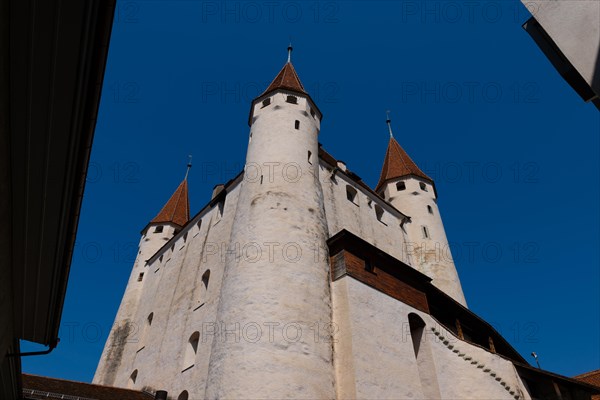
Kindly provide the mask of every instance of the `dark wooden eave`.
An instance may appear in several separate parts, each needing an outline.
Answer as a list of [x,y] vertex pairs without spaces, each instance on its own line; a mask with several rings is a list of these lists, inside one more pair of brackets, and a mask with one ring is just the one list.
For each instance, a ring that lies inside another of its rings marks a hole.
[[3,194],[11,197],[11,223],[14,332],[16,337],[45,345],[56,343],[67,284],[99,104],[116,0],[29,0],[8,0],[9,33],[8,70],[2,72],[9,74],[9,114],[2,116],[9,119],[11,177],[8,192]]

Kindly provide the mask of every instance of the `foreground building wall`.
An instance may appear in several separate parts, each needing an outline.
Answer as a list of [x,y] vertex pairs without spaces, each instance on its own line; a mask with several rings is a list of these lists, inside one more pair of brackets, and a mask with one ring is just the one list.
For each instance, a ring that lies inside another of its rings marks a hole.
[[600,0],[582,0],[578,1],[560,0],[549,1],[533,0],[522,0],[522,2],[532,14],[532,18],[524,24],[525,30],[530,34],[558,71],[585,101],[592,101],[600,110]]

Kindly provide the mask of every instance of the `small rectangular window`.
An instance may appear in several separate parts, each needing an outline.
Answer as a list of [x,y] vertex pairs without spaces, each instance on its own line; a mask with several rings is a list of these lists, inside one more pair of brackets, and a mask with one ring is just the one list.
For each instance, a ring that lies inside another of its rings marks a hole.
[[163,232],[163,226],[161,225],[157,226],[156,226],[154,230],[154,233],[159,233]]
[[365,259],[365,270],[372,273],[374,272],[374,268],[369,259]]
[[266,98],[268,99],[263,100],[262,104],[262,108],[263,108],[271,104],[271,98]]
[[419,183],[421,190],[425,191],[428,191],[427,186],[425,183],[421,182]]
[[431,206],[429,205],[427,205],[427,209],[430,214],[433,214],[433,210]]
[[346,189],[347,199],[353,203],[357,205],[358,205],[357,192],[352,186],[348,185],[347,184]]
[[429,234],[428,229],[426,226],[422,226],[423,238],[429,238]]
[[144,273],[140,273],[138,276],[138,277],[137,281],[140,282],[143,280]]
[[288,95],[286,99],[286,102],[293,104],[297,104],[297,97],[290,95]]
[[396,185],[397,191],[402,191],[406,189],[406,185],[404,181],[398,181]]
[[312,152],[310,151],[308,151],[308,162],[311,166],[312,164]]
[[295,123],[295,129],[296,129],[298,130],[300,126],[300,121],[296,120]]

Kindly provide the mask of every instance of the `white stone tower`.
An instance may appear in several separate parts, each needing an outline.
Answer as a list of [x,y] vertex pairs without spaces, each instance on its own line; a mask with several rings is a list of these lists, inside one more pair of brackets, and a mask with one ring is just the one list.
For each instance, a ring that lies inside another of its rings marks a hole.
[[240,329],[243,334],[238,342],[229,334],[213,342],[205,398],[335,398],[331,339],[326,328],[331,324],[331,299],[328,274],[329,268],[327,257],[323,254],[328,236],[321,186],[318,181],[318,135],[322,115],[302,85],[288,57],[288,61],[265,92],[252,102],[249,120],[250,134],[244,177],[234,218],[230,243],[231,248],[249,249],[251,254],[230,252],[226,256],[221,295],[217,318],[221,325],[221,332]]
[[411,218],[404,226],[409,238],[409,249],[413,262],[413,267],[431,278],[434,285],[466,307],[466,302],[456,268],[454,264],[440,213],[437,204],[437,193],[434,181],[419,168],[394,138],[391,129],[391,122],[389,117],[387,121],[390,138],[379,182],[375,189],[381,196]]
[[189,219],[189,207],[187,175],[168,201],[155,218],[149,222],[142,231],[137,254],[126,289],[105,347],[99,364],[95,374],[94,381],[107,385],[115,385],[118,375],[128,370],[133,361],[127,354],[138,349],[143,327],[135,320],[139,302],[144,290],[145,282],[144,276],[147,272],[146,261],[174,236]]

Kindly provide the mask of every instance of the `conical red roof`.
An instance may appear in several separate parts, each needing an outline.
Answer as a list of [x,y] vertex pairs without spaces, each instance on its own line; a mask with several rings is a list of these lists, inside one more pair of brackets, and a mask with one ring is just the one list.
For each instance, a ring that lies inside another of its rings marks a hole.
[[287,62],[266,90],[262,93],[260,97],[270,92],[274,91],[278,89],[285,89],[297,92],[301,94],[307,95],[307,94],[291,62]]
[[188,192],[187,179],[184,179],[156,217],[150,223],[163,223],[170,222],[182,226],[186,224],[189,220],[189,205]]
[[393,137],[390,139],[386,153],[384,162],[379,181],[376,187],[375,191],[377,191],[389,180],[409,175],[414,175],[429,181],[433,183],[433,180],[420,169]]

